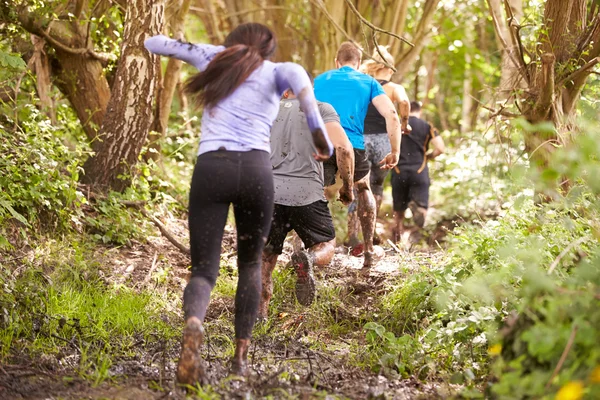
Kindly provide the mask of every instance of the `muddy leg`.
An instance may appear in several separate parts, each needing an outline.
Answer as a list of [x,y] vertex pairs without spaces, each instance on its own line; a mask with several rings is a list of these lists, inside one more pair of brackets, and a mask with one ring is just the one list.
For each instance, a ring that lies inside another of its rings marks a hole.
[[277,254],[272,254],[265,250],[262,257],[262,290],[258,314],[258,319],[268,319],[268,309],[273,290],[273,285],[272,274],[275,268],[277,262],[278,256]]
[[204,339],[204,331],[202,325],[210,297],[212,286],[207,280],[201,277],[193,277],[185,288],[184,295],[184,304],[185,324],[183,332],[182,347],[180,358],[177,368],[177,381],[182,384],[193,385],[204,380],[205,374],[205,370],[203,362],[201,358],[200,349]]
[[367,176],[355,183],[358,193],[358,216],[362,227],[364,242],[364,268],[370,268],[373,264],[373,236],[375,228],[375,212],[376,208],[375,199],[371,191],[369,181],[369,174]]
[[346,246],[351,247],[357,246],[360,242],[358,235],[359,235],[360,223],[358,216],[357,207],[357,199],[349,206],[347,219],[348,227],[347,239],[345,243]]
[[[383,196],[378,194],[374,194],[376,205],[375,217],[379,216],[382,203]],[[373,242],[376,246],[381,244],[381,240],[375,228],[373,238]]]
[[331,262],[335,253],[335,239],[328,242],[323,242],[315,245],[309,248],[308,251],[312,256],[314,261],[315,266],[323,267],[329,265]]
[[402,233],[403,233],[404,229],[403,221],[404,219],[404,215],[405,211],[394,211],[394,215],[395,225],[393,229],[393,237],[392,241],[396,243],[400,241]]

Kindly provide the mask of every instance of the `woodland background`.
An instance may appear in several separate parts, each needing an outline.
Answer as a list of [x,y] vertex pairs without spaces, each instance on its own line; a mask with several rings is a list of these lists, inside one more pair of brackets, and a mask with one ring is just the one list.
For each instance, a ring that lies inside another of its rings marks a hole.
[[[411,397],[594,398],[600,394],[599,240],[600,235],[598,110],[600,45],[600,2],[593,0],[309,0],[303,1],[269,0],[0,0],[0,283],[3,289],[0,295],[0,390],[14,397],[50,389],[67,396],[112,394],[116,386],[133,387],[141,379],[148,391],[139,398],[170,391],[181,321],[180,298],[187,267],[185,220],[188,188],[197,144],[201,113],[182,92],[182,83],[195,72],[191,67],[149,54],[142,46],[147,37],[160,33],[194,42],[220,43],[235,25],[254,20],[270,25],[280,41],[275,61],[297,61],[315,75],[332,67],[338,43],[355,39],[369,56],[377,43],[387,45],[396,59],[394,81],[403,84],[411,99],[423,102],[426,118],[439,129],[450,148],[447,154],[433,164],[432,210],[427,225],[429,239],[414,248],[393,248],[385,264],[389,270],[367,288],[349,281],[345,273],[326,275],[319,302],[305,311],[291,297],[292,276],[284,268],[277,274],[280,302],[272,308],[273,320],[257,329],[257,343],[286,348],[286,368],[272,369],[274,353],[265,352],[255,366],[260,378],[241,387],[221,382],[218,367],[212,386],[196,389],[199,398],[245,392],[258,396],[277,396],[278,391],[357,398],[397,395],[407,389]],[[208,326],[215,334],[214,365],[224,364],[230,352],[232,291],[235,286],[235,258],[225,258]],[[344,209],[332,204],[340,237],[344,235]],[[320,354],[331,369],[314,367],[310,354]],[[299,350],[298,361],[288,355],[288,346]],[[340,267],[351,267],[352,259],[339,258]],[[355,377],[337,377],[333,366]],[[225,254],[235,254],[232,243],[226,241]]]

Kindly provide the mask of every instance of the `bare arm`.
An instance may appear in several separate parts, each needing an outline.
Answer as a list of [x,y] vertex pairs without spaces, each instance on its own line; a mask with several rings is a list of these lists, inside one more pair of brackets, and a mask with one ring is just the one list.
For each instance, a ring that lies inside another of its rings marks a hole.
[[337,165],[343,183],[343,187],[340,191],[340,200],[345,203],[349,203],[353,200],[346,197],[352,196],[354,169],[354,153],[353,148],[342,126],[337,122],[327,122],[326,126],[329,137],[335,149]]
[[403,133],[408,133],[412,130],[408,124],[410,110],[410,102],[405,90],[402,85],[394,84],[393,102],[397,104],[400,116],[401,126]]
[[386,127],[391,146],[391,153],[386,156],[380,163],[382,165],[381,169],[392,169],[397,163],[399,158],[401,142],[401,127],[397,112],[390,98],[384,93],[373,98],[372,102],[376,109],[386,120]]
[[444,153],[445,151],[445,144],[441,136],[435,136],[430,142],[433,147],[431,153],[427,155],[427,158],[431,160]]
[[178,40],[171,39],[163,35],[156,35],[145,40],[144,45],[149,51],[155,54],[176,58],[194,66],[202,72],[206,68],[215,55],[224,50],[225,46],[216,46],[208,44],[194,44],[182,42]]

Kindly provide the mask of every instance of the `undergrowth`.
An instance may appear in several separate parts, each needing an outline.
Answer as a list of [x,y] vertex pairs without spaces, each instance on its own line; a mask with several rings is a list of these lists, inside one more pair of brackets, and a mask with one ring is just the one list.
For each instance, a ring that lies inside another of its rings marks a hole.
[[110,368],[116,360],[136,357],[161,343],[167,342],[179,336],[179,315],[168,312],[172,300],[166,290],[134,289],[105,279],[100,260],[93,252],[91,243],[80,243],[73,237],[67,237],[65,241],[49,241],[37,250],[33,256],[19,260],[19,264],[9,261],[0,263],[0,284],[2,288],[0,296],[0,359],[3,363],[10,359],[45,360],[45,367],[51,370],[74,370],[79,376],[89,379],[96,384],[120,374]]
[[[413,271],[411,275],[392,284],[393,290],[381,299],[382,314],[364,326],[368,350],[357,355],[356,362],[387,374],[429,379],[435,377],[463,385],[462,397],[529,398],[596,398],[600,392],[600,344],[597,333],[600,329],[597,309],[600,297],[600,255],[597,248],[600,235],[600,191],[597,181],[599,148],[597,134],[584,135],[572,146],[556,153],[552,165],[535,181],[556,201],[540,204],[534,204],[531,190],[525,190],[510,201],[510,206],[499,219],[463,225],[449,237],[450,251],[443,262]],[[565,175],[575,183],[566,197],[553,195],[551,191]]]

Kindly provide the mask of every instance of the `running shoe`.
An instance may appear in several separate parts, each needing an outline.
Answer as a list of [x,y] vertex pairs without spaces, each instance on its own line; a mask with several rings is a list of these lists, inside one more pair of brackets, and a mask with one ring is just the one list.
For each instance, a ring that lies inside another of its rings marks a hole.
[[204,339],[204,330],[201,321],[195,317],[191,317],[187,319],[183,332],[182,347],[180,359],[177,368],[177,380],[180,384],[187,385],[194,385],[197,383],[204,383],[205,377],[205,373],[204,364],[200,353],[200,349]]
[[296,288],[296,297],[299,303],[305,306],[310,305],[314,301],[316,289],[315,281],[313,273],[313,261],[311,255],[306,251],[305,251],[292,254],[292,262],[297,275]]

